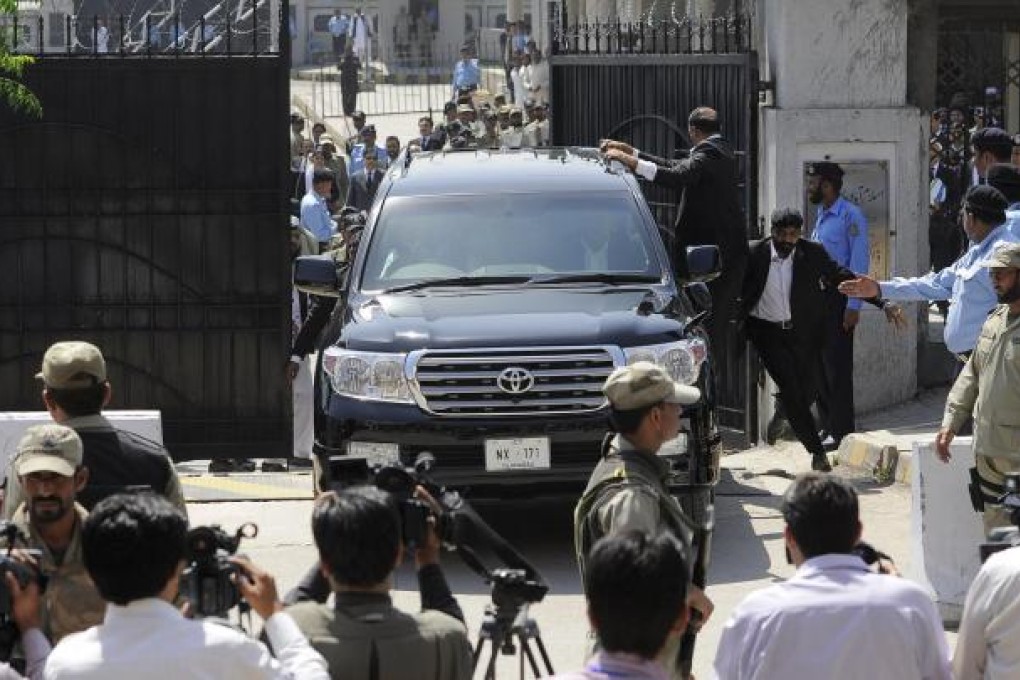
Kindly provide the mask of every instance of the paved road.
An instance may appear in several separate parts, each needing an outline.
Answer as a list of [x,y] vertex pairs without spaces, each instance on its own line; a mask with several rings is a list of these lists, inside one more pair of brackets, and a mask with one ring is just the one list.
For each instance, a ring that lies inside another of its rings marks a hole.
[[[717,501],[717,523],[709,592],[718,609],[700,639],[694,664],[698,677],[707,678],[719,633],[728,613],[748,593],[792,574],[792,568],[785,562],[778,502],[793,473],[807,469],[809,459],[798,447],[790,445],[783,449],[755,449],[727,456]],[[572,552],[569,503],[520,503],[489,504],[480,508],[488,520],[535,563],[551,586],[550,595],[531,611],[549,648],[556,671],[578,667],[585,651],[587,627],[583,599]],[[259,537],[243,547],[246,552],[277,575],[281,587],[290,587],[316,558],[308,521],[311,504],[308,500],[193,504],[190,509],[193,523],[220,522],[228,531],[244,521],[256,521],[261,528]],[[908,488],[897,485],[881,487],[865,479],[854,479],[860,493],[866,540],[892,554],[906,573],[910,573],[909,530],[910,497]],[[449,577],[466,613],[474,640],[489,597],[487,587],[451,554],[446,561]],[[398,574],[396,600],[404,607],[417,608],[416,584],[412,573],[406,569]],[[515,658],[500,658],[499,677],[511,678],[518,675]]]

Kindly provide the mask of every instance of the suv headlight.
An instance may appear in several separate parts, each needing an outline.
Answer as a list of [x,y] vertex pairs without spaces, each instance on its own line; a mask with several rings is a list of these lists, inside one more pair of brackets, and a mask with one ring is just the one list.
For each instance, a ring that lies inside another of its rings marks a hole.
[[692,338],[671,343],[625,348],[624,353],[628,365],[641,361],[649,361],[663,367],[676,382],[689,385],[694,384],[698,378],[701,366],[707,357],[708,351],[706,342],[699,338]]
[[360,399],[400,403],[413,403],[408,383],[404,373],[406,354],[400,353],[381,353],[354,351],[336,347],[328,347],[323,354],[323,370],[329,378],[333,389],[337,394]]

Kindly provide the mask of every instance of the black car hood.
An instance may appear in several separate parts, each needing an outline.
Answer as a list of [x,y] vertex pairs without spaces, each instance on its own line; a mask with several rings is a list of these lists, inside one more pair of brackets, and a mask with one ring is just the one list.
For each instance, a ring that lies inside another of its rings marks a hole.
[[459,289],[353,298],[340,342],[349,348],[370,351],[407,351],[424,348],[445,348],[588,345],[606,344],[628,346],[674,341],[682,337],[684,318],[675,319],[663,312],[671,304],[671,295],[665,289],[613,288],[581,289],[536,287],[525,289]]

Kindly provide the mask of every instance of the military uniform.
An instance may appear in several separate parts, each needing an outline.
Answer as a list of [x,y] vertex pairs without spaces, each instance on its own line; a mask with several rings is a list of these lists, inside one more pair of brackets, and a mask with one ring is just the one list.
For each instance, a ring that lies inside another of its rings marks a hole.
[[[1020,473],[1020,316],[1010,316],[1008,305],[1000,305],[989,316],[982,329],[974,352],[956,381],[948,397],[942,426],[957,433],[972,413],[974,422],[973,444],[977,469],[986,500],[1001,495],[1006,474]],[[1011,525],[1008,511],[997,505],[986,506],[984,515],[985,529]]]
[[335,605],[302,602],[287,608],[287,613],[291,615],[314,648],[326,658],[332,677],[383,678],[390,680],[414,680],[428,678],[436,680],[470,680],[472,673],[472,652],[463,623],[440,611],[428,610],[413,615],[402,612],[394,607],[388,594],[340,592],[335,594]]
[[[102,414],[68,419],[63,424],[77,431],[84,446],[83,465],[89,469],[89,480],[77,499],[85,509],[90,510],[105,497],[133,488],[145,488],[164,496],[179,509],[187,515],[185,499],[179,478],[167,451],[160,444],[130,432],[116,429]],[[3,518],[10,519],[24,499],[20,479],[14,474],[7,478],[7,488],[3,506]]]
[[[692,544],[695,525],[685,514],[667,484],[668,464],[653,451],[638,450],[624,435],[616,434],[603,443],[602,454],[574,511],[574,537],[575,551],[583,582],[585,577],[587,556],[595,543],[602,537],[624,531],[634,530],[652,534],[667,530],[689,548]],[[616,370],[608,379],[604,390],[615,410],[638,410],[665,401],[680,404],[692,404],[700,398],[698,389],[674,384],[664,370],[647,362],[639,362],[630,366]],[[659,656],[664,666],[679,678],[676,660],[680,639],[673,636]]]
[[24,503],[19,507],[13,519],[14,524],[28,537],[28,547],[41,550],[40,569],[47,579],[47,584],[42,597],[42,630],[55,645],[66,635],[87,629],[102,622],[107,605],[97,590],[84,565],[82,547],[82,526],[89,513],[76,503],[74,508],[77,518],[69,545],[63,552],[56,552],[49,548],[29,521],[29,513]]

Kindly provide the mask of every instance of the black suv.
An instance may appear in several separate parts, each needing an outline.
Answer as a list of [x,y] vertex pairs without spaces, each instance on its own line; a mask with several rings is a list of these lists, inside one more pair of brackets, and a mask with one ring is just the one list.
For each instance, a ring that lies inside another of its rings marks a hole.
[[692,279],[682,286],[675,279],[657,226],[633,176],[610,168],[595,149],[553,148],[539,150],[426,152],[397,160],[380,186],[351,266],[340,271],[327,256],[299,259],[294,282],[304,291],[341,297],[320,347],[316,391],[316,452],[321,456],[366,458],[372,463],[412,463],[421,451],[436,455],[435,477],[443,483],[486,495],[527,498],[566,491],[577,494],[596,462],[607,427],[607,403],[600,389],[613,368],[642,359],[663,364],[676,380],[701,387],[704,399],[684,412],[684,432],[661,451],[672,463],[680,496],[695,519],[710,500],[720,457],[707,339],[701,327],[710,299],[703,281],[718,273],[719,257],[715,247],[692,248],[687,257]]

